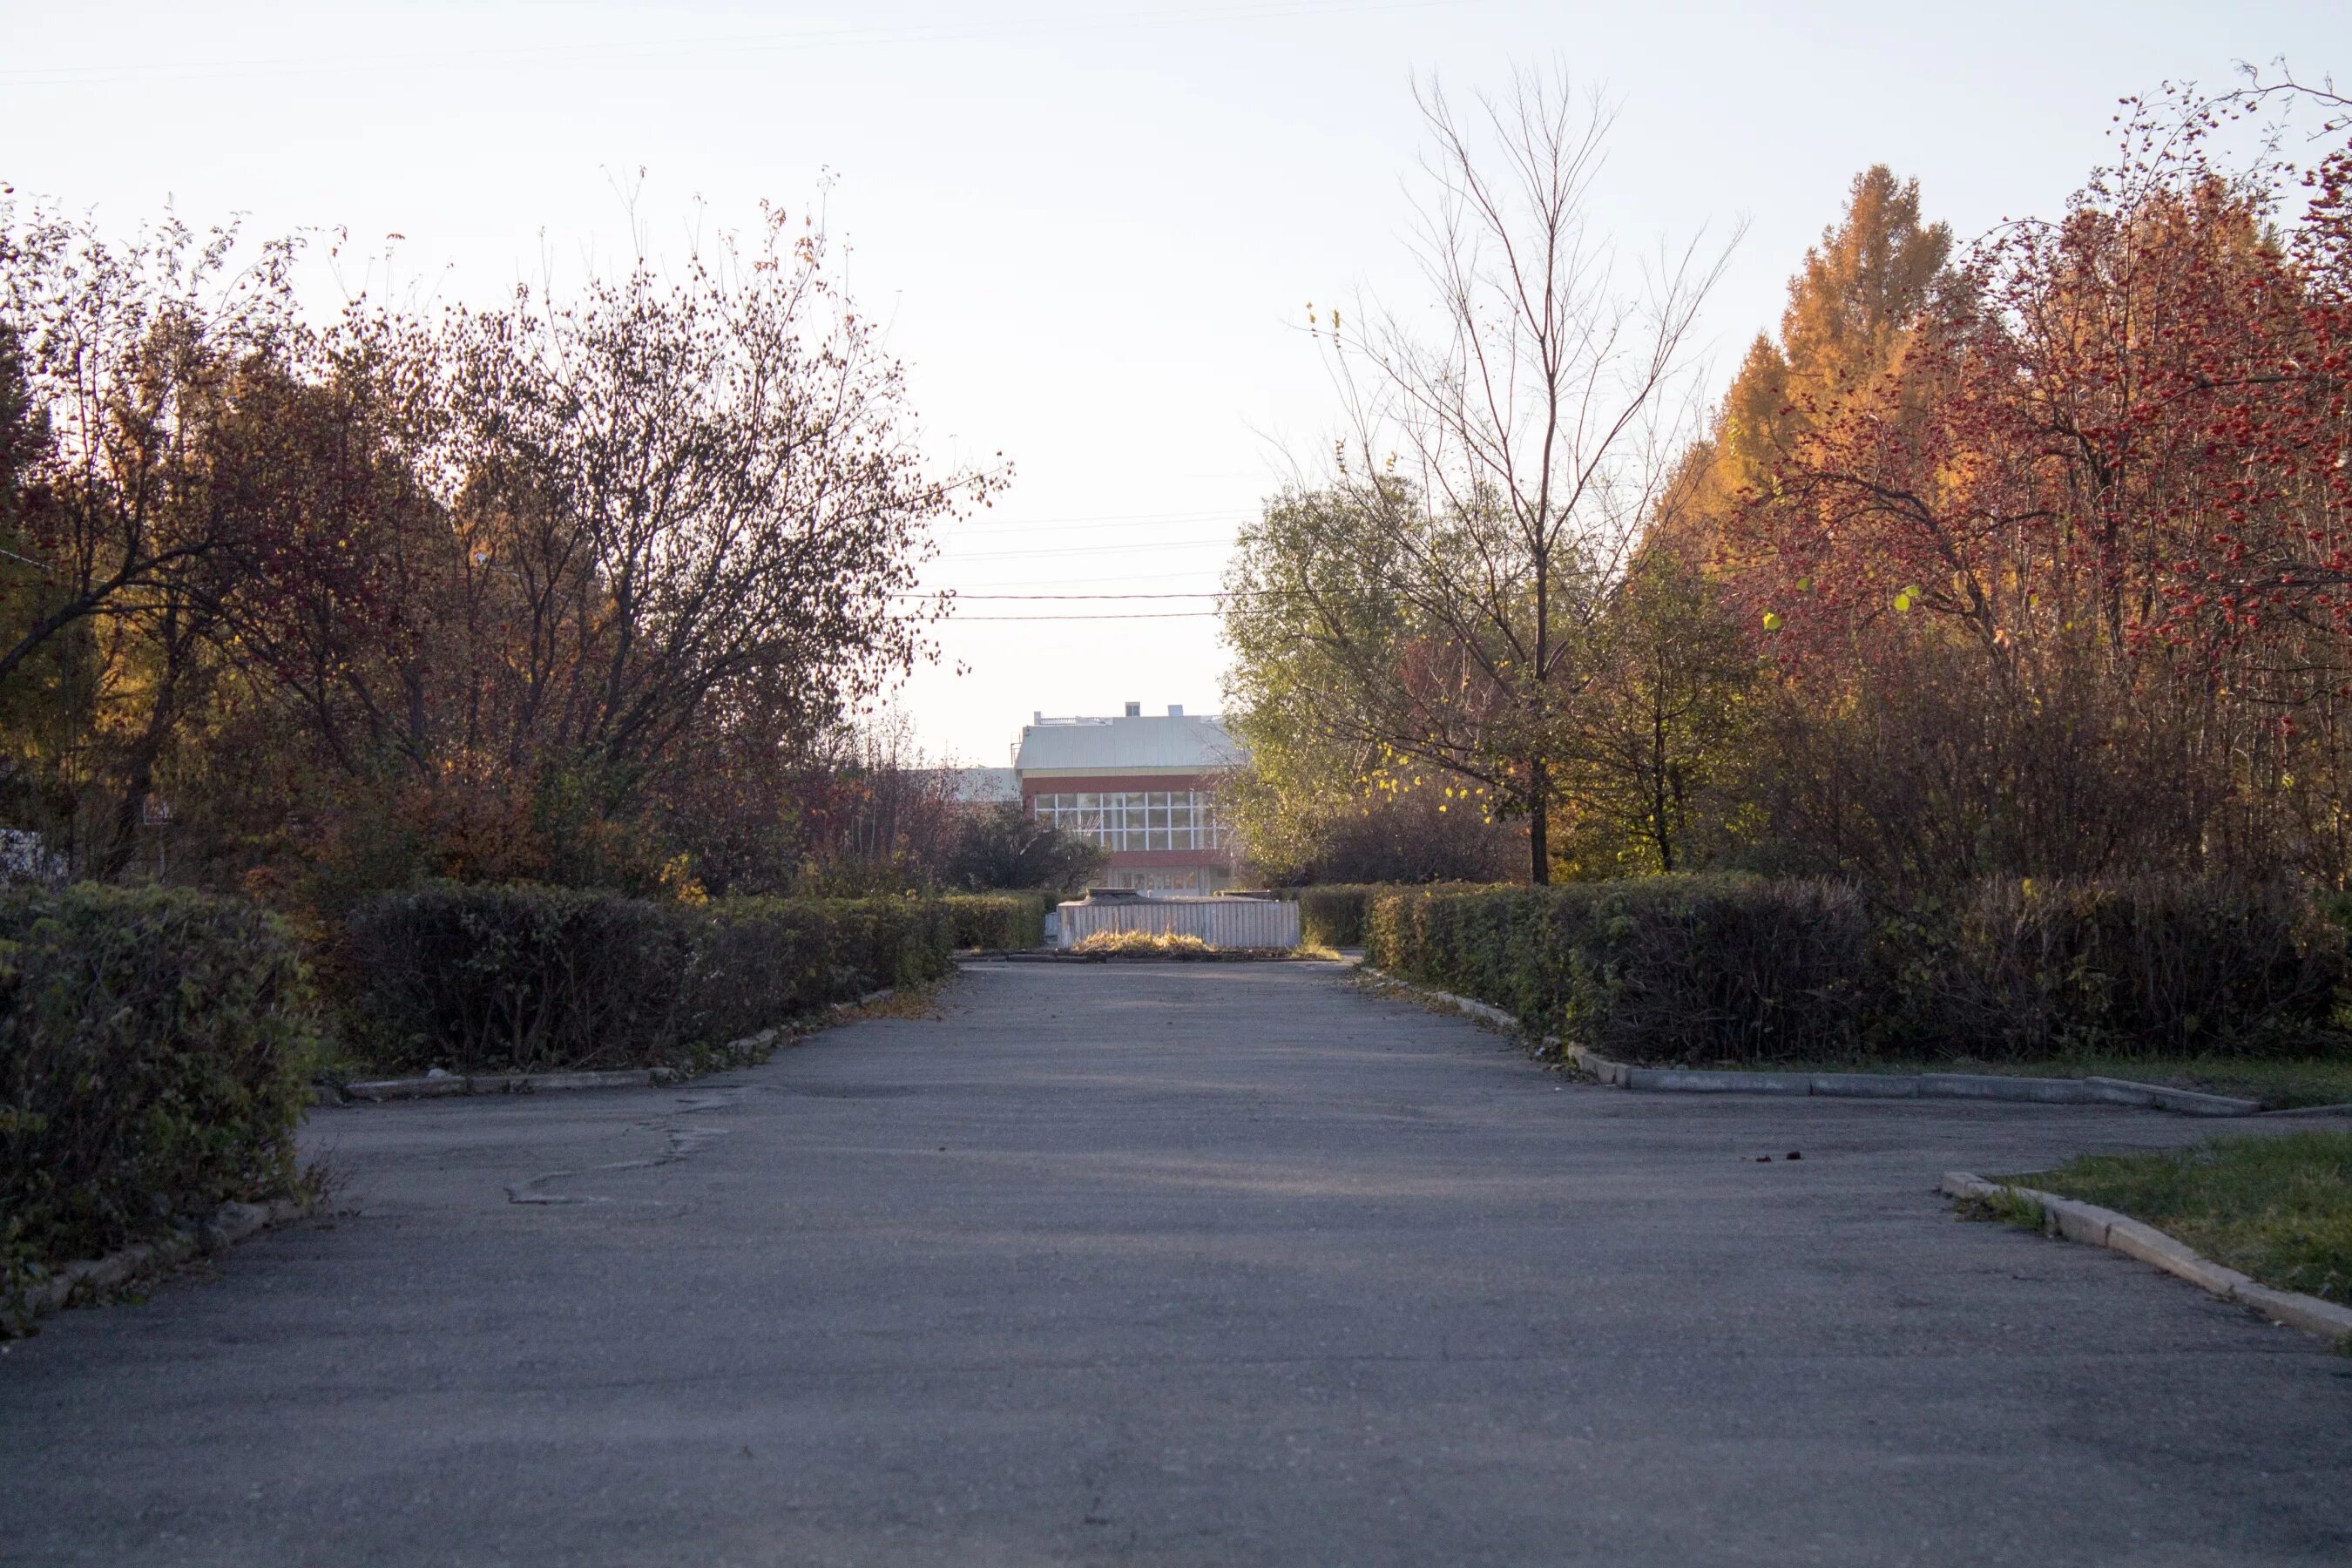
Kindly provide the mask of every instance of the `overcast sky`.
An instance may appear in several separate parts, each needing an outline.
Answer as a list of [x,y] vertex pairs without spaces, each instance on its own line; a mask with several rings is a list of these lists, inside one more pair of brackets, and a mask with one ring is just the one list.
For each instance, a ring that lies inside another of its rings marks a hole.
[[[1304,331],[1306,304],[1370,293],[1411,306],[1408,180],[1422,143],[1410,80],[1434,71],[1458,97],[1503,85],[1515,63],[1560,63],[1622,106],[1598,201],[1628,251],[1749,225],[1706,320],[1718,376],[1778,314],[1787,277],[1870,162],[1920,178],[1928,209],[1969,237],[2009,216],[2053,212],[2101,154],[2116,98],[2175,78],[2222,83],[2236,61],[2286,57],[2302,76],[2352,72],[2352,6],[2340,0],[2175,4],[1778,5],[1423,3],[721,5],[488,0],[446,5],[0,3],[0,178],[127,226],[173,202],[191,220],[244,212],[258,232],[342,224],[361,242],[399,233],[403,272],[449,298],[488,298],[556,263],[627,255],[630,221],[615,189],[646,169],[636,214],[657,254],[683,254],[697,197],[718,223],[748,224],[762,196],[800,211],[832,171],[825,207],[856,295],[909,365],[927,447],[944,463],[1008,454],[1018,479],[994,511],[949,532],[926,580],[967,595],[934,666],[898,694],[933,752],[998,764],[1030,711],[1112,713],[1124,700],[1213,711],[1223,662],[1209,600],[982,599],[1005,595],[1173,593],[1215,587],[1233,532],[1289,470],[1325,447],[1336,413],[1324,364]],[[1129,611],[1157,619],[996,619]]]

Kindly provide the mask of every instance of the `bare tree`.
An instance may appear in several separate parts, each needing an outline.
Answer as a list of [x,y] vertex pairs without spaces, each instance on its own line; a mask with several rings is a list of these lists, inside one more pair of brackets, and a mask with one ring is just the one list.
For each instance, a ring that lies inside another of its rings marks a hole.
[[1557,797],[1559,761],[1575,744],[1577,706],[1592,683],[1588,635],[1624,568],[1642,521],[1657,506],[1696,414],[1692,342],[1698,311],[1727,265],[1731,242],[1710,254],[1698,237],[1629,268],[1591,210],[1613,111],[1557,73],[1517,75],[1508,93],[1460,115],[1434,82],[1416,93],[1432,142],[1416,248],[1436,311],[1373,309],[1313,324],[1328,338],[1351,428],[1338,452],[1342,489],[1379,521],[1384,582],[1405,630],[1401,645],[1347,647],[1354,624],[1343,616],[1307,631],[1331,641],[1356,674],[1329,706],[1330,719],[1403,767],[1433,767],[1477,783],[1496,808],[1528,817],[1532,880],[1549,880],[1548,810]]

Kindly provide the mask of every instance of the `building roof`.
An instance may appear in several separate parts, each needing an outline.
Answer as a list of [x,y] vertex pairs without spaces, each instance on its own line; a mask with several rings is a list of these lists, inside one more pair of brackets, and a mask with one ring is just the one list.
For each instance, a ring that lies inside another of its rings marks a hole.
[[1117,717],[1048,718],[1039,712],[1023,731],[1013,766],[1022,775],[1049,771],[1104,773],[1143,771],[1204,772],[1239,765],[1244,755],[1217,716],[1185,716],[1178,707],[1162,715],[1140,715],[1139,704],[1129,704],[1129,713]]

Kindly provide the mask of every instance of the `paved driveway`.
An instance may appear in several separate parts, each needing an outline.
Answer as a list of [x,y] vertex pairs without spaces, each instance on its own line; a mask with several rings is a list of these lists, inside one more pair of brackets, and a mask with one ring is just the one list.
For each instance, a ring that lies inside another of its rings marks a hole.
[[1322,966],[996,966],[969,971],[930,1018],[859,1022],[752,1069],[670,1090],[320,1111],[310,1142],[346,1172],[357,1215],[268,1236],[139,1305],[65,1314],[0,1358],[0,1560],[12,1563],[1589,1563],[2256,1564],[2352,1562],[2352,1363],[2119,1257],[1954,1220],[1930,1189],[1943,1168],[2021,1169],[2088,1146],[2180,1142],[2210,1128],[2144,1111],[1643,1096],[1570,1086],[1467,1023],[1359,994]]

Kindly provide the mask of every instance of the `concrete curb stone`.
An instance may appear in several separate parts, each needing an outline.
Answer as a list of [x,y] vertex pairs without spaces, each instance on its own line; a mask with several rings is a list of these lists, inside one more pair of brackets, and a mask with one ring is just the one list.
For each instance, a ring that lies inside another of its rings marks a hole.
[[1811,1092],[1811,1079],[1805,1075],[1683,1068],[1633,1068],[1621,1073],[1627,1089],[1688,1092],[1806,1095]]
[[[2104,1104],[2208,1116],[2242,1116],[2291,1112],[2264,1112],[2258,1101],[2105,1078],[2064,1079],[1962,1073],[1874,1074],[1805,1073],[1639,1067],[1612,1060],[1549,1036],[1541,1043],[1591,1073],[1602,1085],[1654,1092],[1748,1093],[1869,1100],[1934,1098],[2047,1104]],[[1412,982],[1360,963],[1360,972],[1524,1037],[1532,1034],[1514,1016],[1490,1005]]]
[[1951,1073],[1919,1074],[1919,1093],[1926,1098],[1974,1099],[2037,1103],[2083,1103],[2086,1099],[2077,1079],[2013,1078],[2006,1076]]
[[2028,1187],[1993,1183],[1962,1171],[1944,1174],[1938,1186],[1947,1195],[1962,1199],[1983,1199],[2006,1194],[2026,1201],[2042,1211],[2045,1231],[2069,1240],[2114,1249],[2195,1284],[2214,1296],[2243,1304],[2276,1321],[2342,1347],[2352,1347],[2352,1310],[2315,1297],[2263,1287],[2242,1273],[2210,1260],[2169,1235],[2113,1210]]
[[[324,1085],[314,1087],[311,1101],[317,1105],[383,1102],[465,1096],[535,1093],[658,1086],[680,1081],[686,1075],[668,1067],[648,1068],[542,1073],[452,1074],[347,1082],[338,1089]],[[791,1026],[779,1025],[726,1044],[709,1053],[728,1068],[756,1062],[792,1034]],[[827,1012],[840,1016],[895,996],[897,987],[886,987],[847,1002],[830,1004]]]
[[2278,1290],[2251,1282],[2234,1287],[2232,1296],[2281,1322],[2336,1343],[2352,1341],[2352,1310],[2301,1293]]
[[194,1257],[215,1255],[261,1231],[304,1216],[311,1211],[306,1205],[291,1200],[274,1200],[266,1204],[229,1203],[205,1219],[169,1236],[125,1247],[103,1258],[64,1264],[21,1294],[16,1304],[31,1318],[62,1310],[78,1293],[114,1289],[142,1276],[173,1267]]
[[1824,1097],[1875,1099],[1916,1098],[1920,1092],[1919,1079],[1915,1075],[1864,1074],[1828,1074],[1809,1075],[1809,1093]]
[[2231,1097],[2094,1076],[2078,1081],[2103,1091],[2124,1097],[2144,1096],[2159,1109],[2194,1115],[2234,1116],[2261,1113],[2260,1102]]

